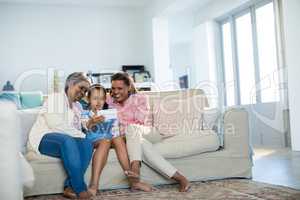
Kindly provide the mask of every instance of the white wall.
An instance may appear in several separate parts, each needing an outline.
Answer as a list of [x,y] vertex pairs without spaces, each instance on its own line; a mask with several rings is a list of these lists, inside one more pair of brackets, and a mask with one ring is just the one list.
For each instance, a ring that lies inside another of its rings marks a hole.
[[191,69],[191,83],[192,87],[201,88],[205,91],[208,96],[209,94],[209,105],[212,107],[218,107],[219,101],[220,95],[219,97],[218,84],[218,77],[217,68],[218,70],[217,61],[217,48],[216,48],[218,40],[216,31],[216,23],[212,21],[208,21],[194,27],[193,38],[193,65]]
[[300,59],[299,55],[300,49],[300,20],[299,22],[300,16],[300,0],[283,0],[283,11],[284,21],[285,41],[286,63],[288,70],[288,89],[289,97],[290,119],[291,137],[292,149],[296,151],[300,151],[300,125],[298,121],[300,118],[300,83],[299,79],[300,69]]
[[[145,40],[145,44],[146,54],[148,55],[147,60],[148,65],[149,65],[148,69],[150,72],[154,81],[158,81],[159,77],[156,77],[157,70],[155,70],[155,65],[154,61],[155,59],[154,50],[155,52],[154,46],[154,42],[153,37],[154,33],[153,24],[153,19],[167,17],[163,15],[165,11],[170,5],[171,4],[177,0],[153,0],[145,10],[144,13],[144,20]],[[166,69],[167,72],[170,69]],[[165,80],[160,80],[163,81]]]
[[170,51],[170,64],[172,69],[174,73],[174,82],[179,83],[179,77],[184,75],[188,75],[189,80],[190,79],[189,68],[191,68],[193,64],[193,53],[192,49],[193,45],[192,46],[193,38],[193,15],[182,13],[174,16],[169,16],[169,29]]
[[[134,8],[126,7],[119,8],[115,7],[97,7],[40,5],[6,4],[0,4],[0,72],[0,86],[1,88],[6,80],[10,80],[14,82],[22,72],[33,69],[40,69],[44,70],[48,67],[56,67],[65,71],[67,74],[74,71],[102,70],[106,69],[115,70],[119,70],[122,64],[142,64],[149,68],[151,55],[145,48],[146,38],[144,30],[144,15],[143,10]],[[46,91],[46,77],[38,75],[33,75],[24,82],[22,90],[34,90],[38,89]]]
[[173,72],[171,68],[170,67],[170,55],[169,34],[169,30],[168,19],[164,18],[154,18],[153,21],[153,46],[154,60],[155,82],[155,90],[171,90],[175,89],[173,79]]
[[192,65],[192,47],[191,43],[179,43],[177,44],[171,44],[170,47],[170,62],[171,68],[173,71],[174,76],[173,78],[176,83],[179,83],[179,77],[184,76],[182,75],[187,75],[189,76],[188,78],[190,79],[189,69]]

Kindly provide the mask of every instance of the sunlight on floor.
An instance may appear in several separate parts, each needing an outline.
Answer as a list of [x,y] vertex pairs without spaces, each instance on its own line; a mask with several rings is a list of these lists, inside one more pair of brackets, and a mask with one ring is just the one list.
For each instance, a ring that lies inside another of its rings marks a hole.
[[275,149],[261,148],[257,149],[255,149],[254,152],[254,160],[259,159],[263,157],[265,157],[273,154],[277,151]]
[[290,150],[292,149],[286,148],[279,149],[273,148],[267,148],[254,148],[254,164],[252,172],[253,172],[253,180],[272,184],[286,186],[291,187],[296,189],[300,189],[300,152],[294,152]]

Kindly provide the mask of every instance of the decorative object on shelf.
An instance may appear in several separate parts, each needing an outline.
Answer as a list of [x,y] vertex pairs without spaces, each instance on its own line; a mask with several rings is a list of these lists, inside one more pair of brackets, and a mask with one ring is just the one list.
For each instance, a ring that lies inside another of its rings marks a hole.
[[101,84],[107,91],[110,90],[111,84],[111,77],[115,72],[98,73],[92,73],[90,70],[87,74],[87,75],[89,78],[92,84]]
[[[149,72],[144,70],[146,68],[142,65],[123,65],[122,67],[122,71],[127,72],[132,77],[136,84],[134,85],[136,86],[138,90],[147,91],[151,90],[152,85],[151,82],[151,76]],[[110,70],[106,70],[98,73],[93,73],[90,69],[86,74],[92,84],[100,84],[105,87],[108,92],[111,88],[111,76],[117,72],[119,71]]]
[[145,71],[145,69],[144,65],[123,65],[122,67],[122,71],[126,72],[133,77],[133,74],[136,72],[140,72]]
[[90,70],[89,70],[86,75],[89,79],[91,84],[92,83],[93,83],[92,75],[92,71]]
[[100,73],[94,73],[90,72],[90,73],[86,75],[90,77],[91,84],[92,83],[93,84],[100,83],[100,79],[99,76],[100,78]]
[[188,81],[188,75],[184,75],[184,76],[179,77],[179,84],[181,89],[185,89],[189,88]]
[[150,82],[151,80],[151,76],[149,72],[150,71],[143,71],[139,72],[134,72],[133,74],[133,78],[136,83]]
[[110,84],[111,82],[111,76],[115,73],[100,73],[99,80],[100,80],[100,84],[106,85],[104,84]]
[[4,85],[2,90],[5,91],[14,91],[14,87],[11,83],[10,81],[7,81],[5,85]]
[[122,71],[127,72],[133,79],[136,84],[135,84],[139,91],[150,91],[152,86],[151,81],[151,76],[149,72],[145,70],[145,66],[143,65],[123,65],[122,67]]

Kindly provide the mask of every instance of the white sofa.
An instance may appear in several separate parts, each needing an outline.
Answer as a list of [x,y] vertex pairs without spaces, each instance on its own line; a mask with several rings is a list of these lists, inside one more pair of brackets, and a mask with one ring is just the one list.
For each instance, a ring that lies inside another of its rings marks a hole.
[[[170,162],[192,181],[219,179],[228,178],[251,178],[252,174],[252,151],[249,142],[249,130],[248,115],[246,111],[241,109],[231,109],[222,114],[221,122],[215,124],[219,125],[218,130],[222,130],[224,143],[221,148],[218,136],[212,129],[198,130],[197,134],[180,134],[166,139],[159,143],[154,144],[155,148]],[[28,196],[46,194],[61,193],[63,189],[63,183],[66,175],[61,162],[59,159],[49,157],[41,155],[33,155],[32,152],[27,152],[26,157],[33,169],[35,177],[35,183],[33,187],[29,188],[24,188],[24,196]],[[115,189],[128,187],[128,183],[121,169],[113,149],[111,149],[108,161],[100,178],[100,189]],[[171,100],[186,99],[198,95],[204,97],[202,90],[187,90],[185,91],[161,92],[146,92],[145,94],[149,97],[151,108],[158,104],[168,102]],[[147,164],[143,164],[141,170],[141,178],[148,183],[155,185],[172,183],[173,182],[163,177],[154,171]],[[23,138],[25,138],[35,120],[38,110],[20,111],[21,121],[22,119]],[[90,176],[90,166],[86,173],[86,182],[88,183]],[[202,98],[204,102],[198,102],[206,105],[206,99]],[[153,117],[155,120],[157,114],[153,111]],[[204,117],[200,112],[199,117]]]

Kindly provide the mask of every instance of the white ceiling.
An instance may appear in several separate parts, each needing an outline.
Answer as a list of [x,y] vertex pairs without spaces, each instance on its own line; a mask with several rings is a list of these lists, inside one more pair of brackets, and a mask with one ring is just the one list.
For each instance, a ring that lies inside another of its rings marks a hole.
[[214,0],[182,0],[180,1],[178,0],[168,6],[164,11],[162,14],[165,15],[170,15],[177,14],[183,11],[193,12],[197,11],[204,6],[213,1]]
[[161,4],[162,6],[160,15],[165,16],[170,16],[178,14],[183,11],[192,12],[199,11],[199,8],[201,8],[210,2],[215,1],[222,1],[220,0],[0,0],[0,4],[2,3],[23,4],[46,5],[65,5],[90,6],[113,7],[135,7],[139,8],[154,7]]
[[0,0],[0,3],[14,3],[31,4],[50,5],[83,5],[102,6],[108,6],[127,7],[144,7],[148,4],[153,0]]

